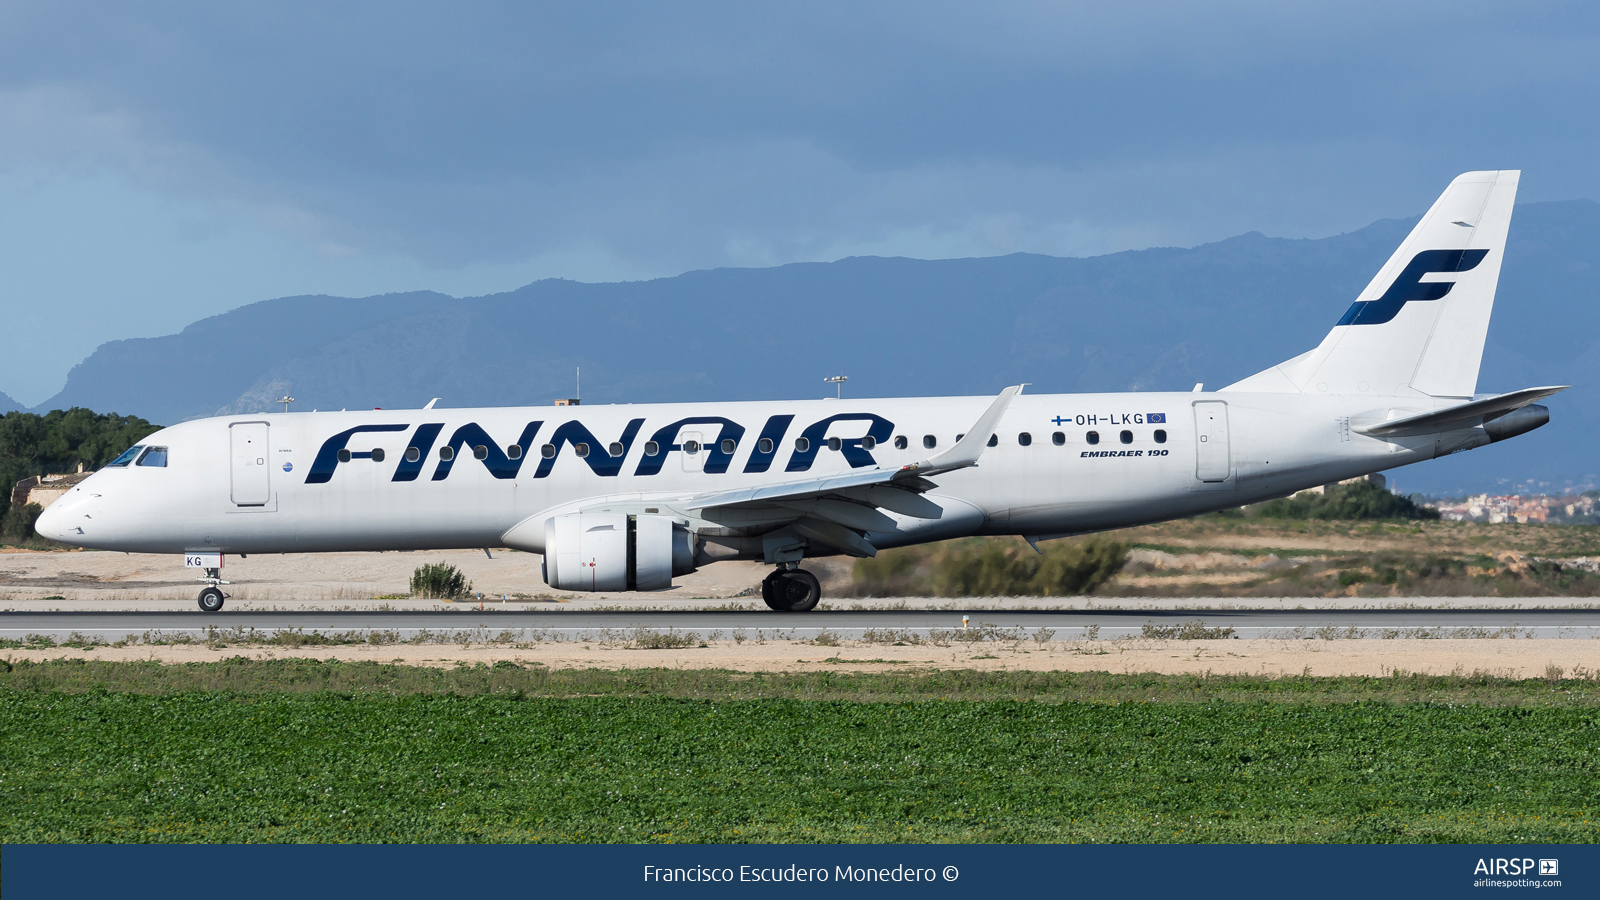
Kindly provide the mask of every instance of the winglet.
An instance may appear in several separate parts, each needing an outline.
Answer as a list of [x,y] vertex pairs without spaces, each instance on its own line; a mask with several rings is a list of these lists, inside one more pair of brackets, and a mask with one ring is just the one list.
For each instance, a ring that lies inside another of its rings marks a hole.
[[962,439],[948,450],[926,460],[904,466],[894,476],[895,480],[934,475],[976,465],[991,435],[1014,398],[1023,391],[1023,384],[1004,389]]

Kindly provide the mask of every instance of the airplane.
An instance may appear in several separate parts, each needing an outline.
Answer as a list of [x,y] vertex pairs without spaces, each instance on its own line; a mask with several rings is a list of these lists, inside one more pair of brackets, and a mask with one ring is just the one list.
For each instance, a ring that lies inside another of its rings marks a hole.
[[660,591],[675,578],[720,560],[761,560],[774,568],[762,583],[764,601],[775,610],[815,609],[822,589],[802,561],[825,556],[871,557],[888,548],[976,535],[1021,535],[1037,549],[1039,541],[1180,518],[1280,497],[1305,489],[1476,448],[1534,430],[1550,419],[1541,401],[1565,385],[1480,395],[1476,383],[1520,174],[1517,170],[1467,172],[1454,180],[1316,348],[1216,391],[1032,395],[1014,384],[995,396],[455,409],[420,409],[231,415],[188,421],[152,434],[48,507],[34,526],[46,538],[88,548],[183,555],[186,566],[204,571],[199,606],[212,613],[224,605],[222,566],[226,554],[509,547],[543,555],[545,583],[560,591]]

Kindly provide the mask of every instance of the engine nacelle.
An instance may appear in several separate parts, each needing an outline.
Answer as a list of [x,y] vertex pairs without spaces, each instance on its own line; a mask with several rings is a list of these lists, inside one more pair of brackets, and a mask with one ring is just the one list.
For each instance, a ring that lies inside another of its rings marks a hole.
[[1549,409],[1541,404],[1531,404],[1485,421],[1482,427],[1488,433],[1491,442],[1496,442],[1523,434],[1547,424],[1549,420]]
[[574,591],[651,591],[671,588],[673,576],[695,572],[692,541],[689,531],[663,516],[610,513],[579,513],[553,517],[545,522],[544,581],[554,589]]

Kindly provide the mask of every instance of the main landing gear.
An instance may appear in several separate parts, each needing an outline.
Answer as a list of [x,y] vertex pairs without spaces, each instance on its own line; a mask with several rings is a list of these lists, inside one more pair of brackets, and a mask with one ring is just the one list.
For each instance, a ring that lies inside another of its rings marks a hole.
[[779,568],[764,579],[762,585],[763,599],[772,610],[802,612],[814,609],[821,599],[820,583],[814,575],[802,569]]
[[220,579],[220,568],[205,568],[206,576],[199,580],[210,582],[208,586],[199,593],[198,602],[200,608],[205,612],[213,613],[221,610],[227,595],[220,589],[219,585],[230,583]]

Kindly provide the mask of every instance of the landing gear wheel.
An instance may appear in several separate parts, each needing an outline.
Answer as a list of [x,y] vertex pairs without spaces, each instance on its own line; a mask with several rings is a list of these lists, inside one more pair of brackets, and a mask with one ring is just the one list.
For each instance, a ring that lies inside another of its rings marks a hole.
[[224,604],[225,595],[218,587],[209,587],[202,590],[199,595],[198,602],[201,609],[206,612],[216,612],[221,610]]
[[780,611],[803,612],[812,610],[817,606],[821,598],[820,584],[814,575],[804,570],[777,570],[763,581],[763,599],[771,609]]

